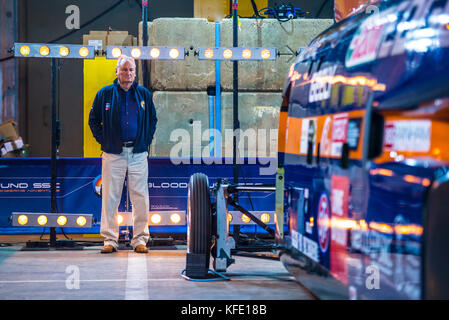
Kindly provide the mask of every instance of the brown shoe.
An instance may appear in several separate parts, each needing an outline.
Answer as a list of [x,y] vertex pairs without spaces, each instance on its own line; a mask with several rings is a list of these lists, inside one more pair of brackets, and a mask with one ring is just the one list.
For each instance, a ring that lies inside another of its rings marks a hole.
[[140,244],[136,246],[134,250],[137,253],[148,253],[148,249],[145,245],[141,244]]
[[106,245],[101,249],[101,253],[106,254],[110,253],[118,251],[117,250],[117,249],[111,245]]

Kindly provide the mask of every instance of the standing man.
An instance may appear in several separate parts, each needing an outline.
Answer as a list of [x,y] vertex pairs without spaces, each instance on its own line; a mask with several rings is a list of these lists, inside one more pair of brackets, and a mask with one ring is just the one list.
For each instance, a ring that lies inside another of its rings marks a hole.
[[137,253],[148,253],[147,244],[149,237],[148,221],[149,211],[148,176],[148,152],[156,127],[157,119],[151,93],[144,87],[140,86],[135,82],[136,72],[136,66],[133,58],[123,55],[117,61],[116,73],[117,78],[112,84],[101,89],[96,95],[89,117],[89,125],[95,139],[101,144],[102,156],[102,193],[101,234],[104,238],[104,246],[100,253],[111,253],[118,250],[119,229],[117,218],[117,212],[122,193],[125,176],[128,174],[128,186],[132,205],[133,223],[133,237],[130,244]]

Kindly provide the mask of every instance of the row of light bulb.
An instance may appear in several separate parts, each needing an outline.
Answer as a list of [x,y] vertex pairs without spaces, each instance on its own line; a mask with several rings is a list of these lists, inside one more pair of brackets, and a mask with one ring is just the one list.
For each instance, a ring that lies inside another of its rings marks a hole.
[[[28,223],[29,219],[27,215],[22,214],[18,216],[17,220],[20,225],[24,226]],[[46,215],[39,215],[37,218],[37,223],[42,226],[44,226],[48,223],[48,219]],[[62,215],[59,215],[57,219],[57,225],[62,226],[66,225],[68,220],[66,216]],[[82,216],[78,216],[76,220],[76,223],[81,227],[85,225],[86,225],[87,221],[86,217]]]
[[[150,216],[150,219],[153,224],[160,224],[162,220],[162,216],[160,214],[156,213]],[[182,220],[180,214],[176,213],[170,214],[170,221],[174,224],[178,224]],[[23,226],[27,224],[29,220],[27,215],[21,214],[17,219],[18,223]],[[37,219],[37,223],[42,226],[46,225],[48,221],[47,215],[40,215]],[[66,216],[60,215],[57,219],[57,224],[61,226],[65,226],[68,220]],[[83,216],[79,216],[76,220],[77,224],[82,227],[87,224],[87,219]],[[260,218],[262,222],[267,223],[271,220],[270,214],[266,213],[263,213]],[[118,225],[121,225],[124,221],[124,216],[118,213],[117,218]],[[242,214],[241,218],[244,223],[248,223],[252,220],[246,215]],[[228,213],[228,220],[230,223],[233,219],[232,214]]]
[[[155,214],[151,214],[150,219],[150,221],[154,224],[160,224],[162,220],[162,216],[160,214],[156,213]],[[174,224],[178,224],[181,220],[181,216],[177,213],[174,213],[170,215],[170,221]],[[263,213],[260,218],[262,222],[266,223],[270,223],[271,217],[269,213]],[[243,214],[241,216],[241,220],[245,223],[249,223],[251,220],[247,215]],[[117,221],[120,226],[123,223],[125,219],[124,219],[123,215],[119,214],[117,216]],[[232,222],[233,218],[232,214],[228,213],[228,222]]]
[[[214,49],[209,48],[204,51],[204,57],[208,59],[212,59],[214,57],[215,53]],[[264,49],[260,51],[260,57],[263,59],[269,59],[271,56],[271,50],[267,49]],[[234,53],[232,49],[228,48],[224,50],[222,54],[225,59],[230,59],[232,58]],[[251,49],[244,49],[241,54],[244,59],[249,59],[252,57],[253,53]]]
[[[155,214],[151,214],[150,219],[153,224],[160,224],[162,220],[162,216],[160,214],[156,213]],[[170,220],[173,224],[177,224],[181,222],[182,219],[180,214],[176,213],[174,213],[170,215]],[[120,226],[124,221],[125,219],[123,215],[119,214],[117,216],[117,222]]]
[[[176,48],[169,49],[169,57],[172,59],[177,59],[180,55],[180,51]],[[70,49],[66,46],[61,46],[59,49],[59,55],[63,57],[67,57],[70,53]],[[39,50],[40,56],[48,56],[50,53],[50,49],[47,45],[42,45]],[[24,56],[28,56],[31,52],[30,46],[26,45],[22,45],[20,48],[20,53]],[[139,48],[133,48],[131,51],[131,56],[136,59],[140,58],[142,54],[142,50]],[[154,59],[158,59],[161,53],[159,48],[151,48],[149,54]],[[215,51],[211,48],[207,48],[204,52],[204,57],[208,59],[212,59],[215,55]],[[251,49],[243,49],[241,54],[243,59],[249,59],[252,57],[253,53]],[[269,59],[271,56],[271,50],[267,49],[260,50],[260,57],[263,59]],[[231,59],[234,54],[233,49],[228,48],[223,51],[222,55],[226,59]],[[119,58],[122,54],[122,49],[118,47],[114,47],[111,52],[112,56],[115,58]],[[82,46],[84,47],[79,48],[78,53],[81,57],[87,57],[89,54],[89,48]]]
[[[131,56],[136,59],[138,59],[142,54],[142,50],[139,48],[133,48],[131,51]],[[170,58],[175,59],[179,57],[180,53],[178,49],[174,48],[173,48],[169,50],[169,54]],[[159,58],[161,51],[157,48],[152,48],[150,51],[150,56],[154,59],[155,59]],[[114,47],[111,52],[111,53],[114,58],[118,58],[122,55],[122,51],[121,48],[115,47]]]
[[[28,45],[24,45],[20,47],[20,52],[23,56],[27,56],[30,54],[31,50],[29,46]],[[68,56],[70,52],[69,48],[65,46],[61,46],[59,49],[59,55],[64,57]],[[50,49],[48,46],[44,45],[40,47],[39,52],[42,56],[48,56],[50,53]],[[84,47],[79,48],[78,53],[81,57],[87,57],[89,54],[89,50],[88,48],[83,46]]]
[[[263,213],[260,218],[261,221],[265,223],[265,224],[270,222],[271,218],[270,214],[268,213]],[[249,223],[251,220],[247,215],[243,214],[241,216],[241,220],[245,223]],[[232,214],[228,213],[227,218],[228,218],[228,222],[232,222],[233,218]]]

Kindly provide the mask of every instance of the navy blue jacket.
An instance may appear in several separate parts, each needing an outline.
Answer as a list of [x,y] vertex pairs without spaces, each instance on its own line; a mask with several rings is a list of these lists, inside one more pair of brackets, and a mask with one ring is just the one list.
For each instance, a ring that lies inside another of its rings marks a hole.
[[[120,126],[120,105],[118,88],[119,84],[116,78],[114,83],[99,90],[95,97],[94,102],[89,115],[89,125],[96,141],[101,144],[101,150],[107,153],[120,154],[122,151],[122,140]],[[137,122],[137,134],[133,150],[134,153],[140,153],[148,150],[153,138],[156,129],[157,117],[151,94],[148,89],[133,82],[133,86],[138,106]]]

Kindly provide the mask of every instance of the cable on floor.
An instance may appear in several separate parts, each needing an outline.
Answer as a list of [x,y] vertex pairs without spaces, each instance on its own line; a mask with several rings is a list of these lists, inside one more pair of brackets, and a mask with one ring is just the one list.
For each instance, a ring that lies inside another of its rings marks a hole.
[[184,275],[184,273],[186,270],[187,269],[183,269],[180,274],[183,278],[190,281],[201,282],[220,281],[230,281],[231,279],[218,272],[214,270],[210,269],[208,271],[219,276],[221,278],[202,279],[194,279]]

